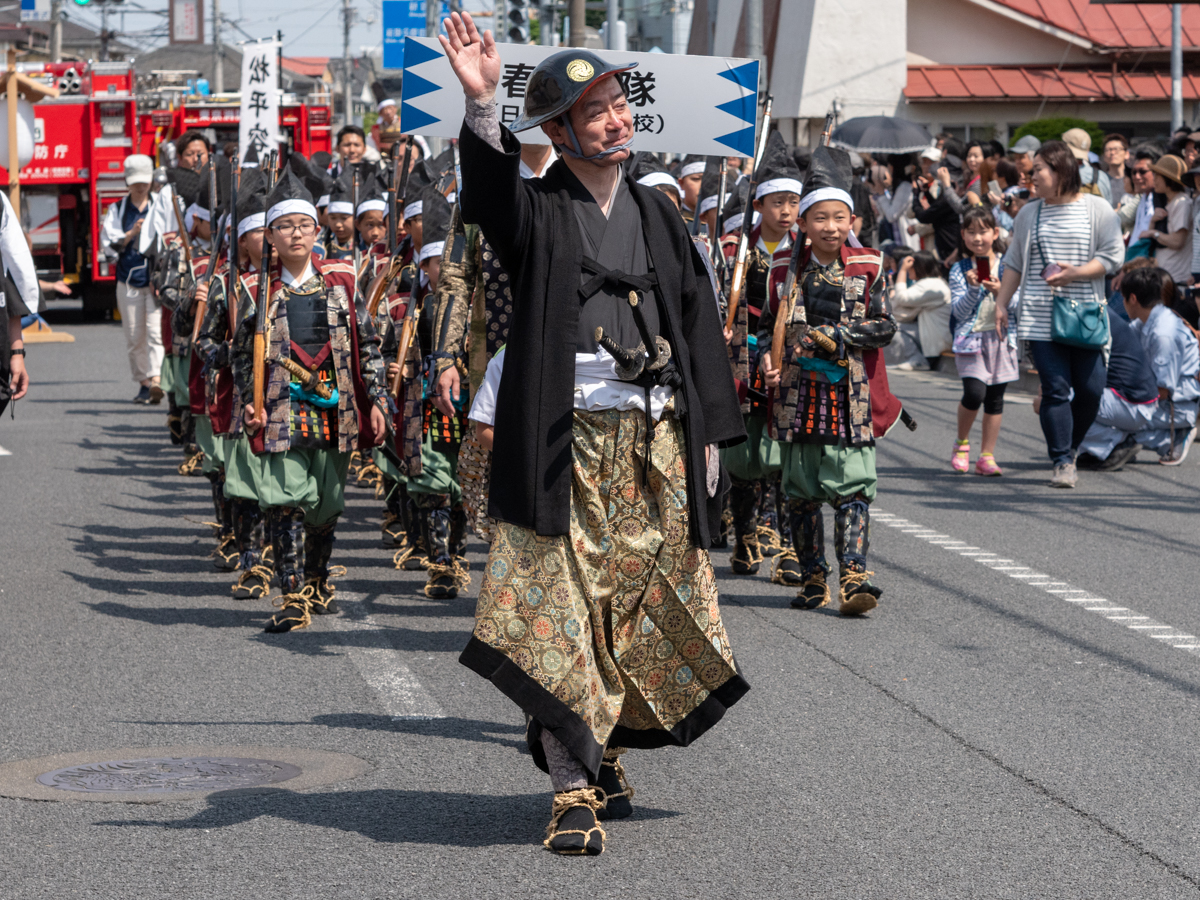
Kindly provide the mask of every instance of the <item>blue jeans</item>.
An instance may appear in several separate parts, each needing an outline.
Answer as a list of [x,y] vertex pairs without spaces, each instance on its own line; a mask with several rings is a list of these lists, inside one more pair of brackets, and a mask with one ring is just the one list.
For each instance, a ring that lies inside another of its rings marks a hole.
[[1047,444],[1048,453],[1054,465],[1074,462],[1074,451],[1078,448],[1097,415],[1106,382],[1106,373],[1101,350],[1082,349],[1049,341],[1030,341],[1031,354],[1040,377],[1042,393],[1040,420]]

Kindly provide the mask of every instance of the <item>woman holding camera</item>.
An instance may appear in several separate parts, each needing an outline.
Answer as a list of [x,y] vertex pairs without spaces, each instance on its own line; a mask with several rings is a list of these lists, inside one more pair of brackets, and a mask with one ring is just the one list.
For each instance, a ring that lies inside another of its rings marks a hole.
[[[1105,304],[1104,278],[1117,270],[1125,259],[1119,220],[1109,204],[1100,196],[1080,193],[1081,184],[1077,163],[1066,143],[1051,140],[1040,147],[1035,156],[1031,179],[1036,198],[1024,207],[1014,221],[1013,239],[1004,259],[1005,268],[996,300],[996,327],[1002,336],[1009,328],[1008,304],[1020,287],[1018,338],[1028,341],[1041,381],[1042,396],[1040,418],[1053,468],[1050,487],[1071,488],[1076,484],[1075,452],[1096,415],[1106,380],[1101,347],[1083,346],[1062,328],[1072,323],[1064,315],[1081,317],[1094,310],[1092,304]],[[1055,304],[1061,306],[1056,335]]]

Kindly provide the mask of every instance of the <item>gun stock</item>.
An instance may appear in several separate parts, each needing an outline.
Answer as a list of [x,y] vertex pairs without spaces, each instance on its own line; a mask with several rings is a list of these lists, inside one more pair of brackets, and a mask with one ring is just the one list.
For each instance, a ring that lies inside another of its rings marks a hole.
[[391,392],[396,401],[400,401],[404,372],[407,362],[407,358],[416,334],[416,317],[412,312],[417,307],[414,302],[407,312],[403,321],[398,345],[397,360],[398,369],[391,385]]
[[265,333],[256,332],[253,341],[253,363],[252,367],[253,383],[253,404],[256,416],[261,414],[264,407],[265,381],[265,356],[266,350]]

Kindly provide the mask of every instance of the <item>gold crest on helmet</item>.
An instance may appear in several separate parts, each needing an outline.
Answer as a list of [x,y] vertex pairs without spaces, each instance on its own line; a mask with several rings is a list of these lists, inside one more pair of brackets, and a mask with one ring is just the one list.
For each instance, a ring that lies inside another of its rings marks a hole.
[[588,80],[594,75],[594,68],[590,63],[582,59],[576,59],[569,63],[565,70],[567,75],[573,82],[583,82]]

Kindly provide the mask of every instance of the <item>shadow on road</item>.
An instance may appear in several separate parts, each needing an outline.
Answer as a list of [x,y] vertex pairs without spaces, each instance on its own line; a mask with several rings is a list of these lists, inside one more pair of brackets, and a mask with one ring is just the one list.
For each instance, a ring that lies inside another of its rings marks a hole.
[[[434,791],[388,789],[300,794],[281,789],[266,792],[232,791],[214,793],[207,798],[209,806],[187,819],[165,822],[136,819],[99,821],[97,825],[116,827],[147,827],[167,829],[205,830],[239,825],[264,817],[357,833],[379,843],[413,843],[465,847],[532,844],[541,840],[549,813],[549,799],[546,793],[514,795],[464,794]],[[632,821],[670,818],[680,814],[673,811],[635,807]]]

